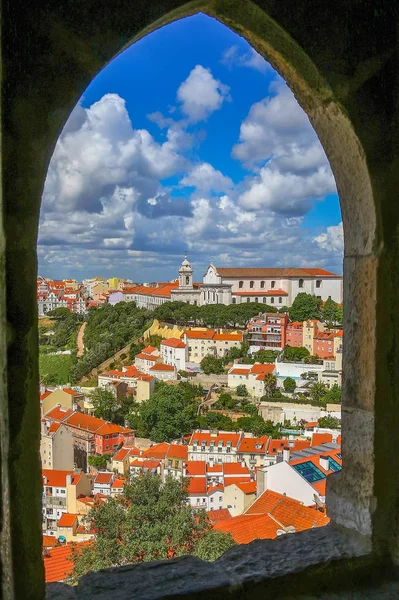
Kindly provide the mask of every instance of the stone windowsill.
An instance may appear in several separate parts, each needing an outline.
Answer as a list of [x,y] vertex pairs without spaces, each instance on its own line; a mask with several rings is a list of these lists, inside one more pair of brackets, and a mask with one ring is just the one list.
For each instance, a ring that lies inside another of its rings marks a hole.
[[[252,596],[257,591],[269,589],[272,593],[295,595],[299,593],[320,591],[324,586],[344,584],[346,568],[353,574],[358,567],[371,573],[372,559],[367,541],[347,534],[329,525],[295,534],[286,534],[274,540],[258,540],[246,545],[233,547],[215,562],[205,562],[191,556],[185,556],[172,560],[147,563],[104,570],[86,575],[75,587],[59,583],[47,584],[46,600],[82,599],[111,600],[164,600],[168,598],[213,599]],[[289,584],[288,590],[284,590],[284,582]]]

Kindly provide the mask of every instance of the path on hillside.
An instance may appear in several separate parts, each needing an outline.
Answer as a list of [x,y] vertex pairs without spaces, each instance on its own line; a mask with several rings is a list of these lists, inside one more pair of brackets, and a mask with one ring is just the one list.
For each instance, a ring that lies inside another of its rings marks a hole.
[[77,353],[77,357],[79,357],[83,356],[84,348],[84,341],[83,343],[84,335],[84,331],[87,324],[87,322],[83,322],[79,330],[77,337],[77,346],[78,348]]

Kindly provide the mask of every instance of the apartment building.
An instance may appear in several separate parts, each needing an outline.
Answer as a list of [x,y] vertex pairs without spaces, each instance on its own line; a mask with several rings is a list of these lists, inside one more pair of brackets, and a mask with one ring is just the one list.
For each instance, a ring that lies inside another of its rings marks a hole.
[[40,455],[42,464],[44,469],[69,470],[74,469],[74,452],[73,433],[62,423],[43,418],[41,422]]
[[186,330],[181,337],[188,348],[188,362],[200,363],[204,357],[210,355],[221,358],[228,354],[229,350],[233,348],[239,348],[243,341],[243,334],[239,332],[237,333],[219,333],[214,330]]
[[291,322],[289,321],[287,325],[286,332],[286,345],[293,347],[303,347],[303,322]]
[[90,479],[85,473],[66,470],[43,469],[42,473],[43,487],[42,502],[43,524],[43,534],[56,536],[58,523],[63,513],[77,513],[77,500],[80,495],[91,495],[91,490]]
[[275,364],[262,363],[248,364],[242,364],[236,363],[228,370],[228,387],[231,389],[235,389],[240,385],[245,385],[250,395],[256,398],[261,398],[265,393],[265,389],[264,380],[267,375],[275,373]]
[[180,339],[174,338],[168,338],[170,339],[163,340],[160,345],[160,353],[163,364],[164,363],[175,367],[177,371],[186,369],[186,363],[188,360],[188,347],[186,343]]
[[243,432],[239,433],[207,430],[198,430],[192,433],[188,446],[188,460],[190,461],[223,462],[236,462],[237,448],[240,441],[243,436]]
[[261,350],[282,350],[285,346],[287,342],[287,328],[289,320],[287,314],[266,313],[250,320],[248,324],[248,331],[247,340],[249,344],[249,352],[253,354]]

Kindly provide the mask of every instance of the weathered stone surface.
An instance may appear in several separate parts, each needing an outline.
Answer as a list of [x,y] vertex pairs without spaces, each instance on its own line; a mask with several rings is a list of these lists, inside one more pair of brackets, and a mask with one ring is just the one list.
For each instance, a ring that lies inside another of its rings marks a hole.
[[103,600],[126,600],[132,598],[136,600],[160,600],[175,596],[189,596],[195,598],[203,593],[206,598],[208,593],[213,597],[237,597],[245,590],[263,583],[270,579],[275,579],[300,572],[315,565],[340,559],[358,557],[367,554],[367,550],[359,539],[344,534],[330,526],[293,534],[288,534],[274,540],[255,541],[247,545],[233,547],[215,562],[205,562],[189,555],[169,561],[161,561],[105,570],[84,576],[75,588],[50,584],[47,587],[47,600],[70,598],[62,594],[70,594],[73,589],[75,598]]

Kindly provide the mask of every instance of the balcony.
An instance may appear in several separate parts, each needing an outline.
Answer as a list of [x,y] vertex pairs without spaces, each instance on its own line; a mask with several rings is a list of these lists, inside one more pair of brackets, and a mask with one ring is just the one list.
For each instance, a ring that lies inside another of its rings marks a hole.
[[66,499],[62,498],[48,497],[46,499],[45,506],[49,508],[58,508],[62,507],[65,508],[66,506]]

